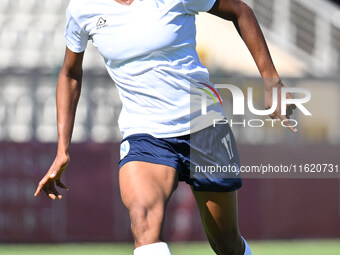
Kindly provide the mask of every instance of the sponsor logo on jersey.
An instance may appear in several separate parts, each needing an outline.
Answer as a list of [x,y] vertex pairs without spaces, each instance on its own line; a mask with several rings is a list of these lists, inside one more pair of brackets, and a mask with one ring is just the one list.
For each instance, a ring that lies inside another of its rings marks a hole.
[[107,21],[108,20],[103,19],[105,18],[100,17],[97,22],[96,27],[97,25],[97,29],[100,29],[108,26]]

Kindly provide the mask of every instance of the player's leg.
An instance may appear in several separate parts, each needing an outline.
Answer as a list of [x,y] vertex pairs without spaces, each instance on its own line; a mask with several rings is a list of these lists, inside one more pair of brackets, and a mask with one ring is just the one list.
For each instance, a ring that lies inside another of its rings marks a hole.
[[238,226],[237,192],[202,192],[192,190],[199,209],[202,222],[205,231],[211,246],[217,255],[251,255],[250,249],[240,234]]
[[166,255],[170,254],[169,250],[166,244],[162,242],[161,236],[165,210],[172,193],[176,188],[178,183],[177,172],[173,167],[145,162],[132,161],[123,165],[120,170],[120,187],[122,199],[129,212],[131,223],[131,228],[135,241],[135,245],[136,249],[134,254],[142,255],[146,254],[151,255]]

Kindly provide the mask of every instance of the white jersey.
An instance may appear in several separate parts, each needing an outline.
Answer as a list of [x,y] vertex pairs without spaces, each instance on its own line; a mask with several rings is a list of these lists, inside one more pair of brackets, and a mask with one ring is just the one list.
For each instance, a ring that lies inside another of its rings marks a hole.
[[65,35],[67,46],[72,52],[81,52],[85,50],[88,39],[92,41],[104,58],[107,69],[118,88],[123,107],[119,119],[119,126],[123,137],[139,133],[146,133],[159,138],[172,137],[184,135],[200,130],[212,124],[214,119],[220,119],[225,117],[220,103],[216,103],[208,94],[205,100],[208,106],[208,115],[202,115],[202,93],[213,90],[213,85],[209,81],[209,74],[207,69],[201,65],[196,50],[196,39],[195,15],[200,11],[208,11],[213,5],[216,0],[136,0],[129,6],[122,5],[113,0],[71,0],[66,12],[67,16],[67,23]]

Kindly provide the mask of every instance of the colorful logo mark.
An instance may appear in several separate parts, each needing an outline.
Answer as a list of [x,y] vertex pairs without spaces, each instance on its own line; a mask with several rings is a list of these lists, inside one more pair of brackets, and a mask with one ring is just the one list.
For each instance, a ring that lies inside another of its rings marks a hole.
[[216,106],[217,102],[215,99],[215,98],[212,93],[208,90],[209,89],[214,93],[217,97],[222,107],[222,101],[217,91],[211,86],[207,84],[199,82],[201,84],[207,87],[208,88],[208,89],[204,89],[206,88],[200,88],[200,89],[208,94],[213,100]]

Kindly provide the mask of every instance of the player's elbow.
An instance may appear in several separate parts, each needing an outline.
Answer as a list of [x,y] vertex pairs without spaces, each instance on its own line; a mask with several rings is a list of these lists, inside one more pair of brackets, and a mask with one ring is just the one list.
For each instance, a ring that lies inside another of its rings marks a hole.
[[83,71],[82,66],[84,54],[84,52],[80,52],[80,53],[73,52],[66,47],[64,62],[60,72],[60,76],[64,76],[68,78],[70,78],[79,82],[81,82]]
[[241,16],[250,12],[252,12],[252,9],[246,4],[241,0],[218,0],[213,8],[210,12],[224,19],[232,21],[237,21]]
[[70,68],[64,65],[61,69],[59,74],[59,78],[61,76],[65,77],[69,79],[75,80],[80,83],[81,83],[82,79],[83,72],[82,67],[78,67]]
[[233,12],[233,21],[235,21],[239,19],[242,16],[248,15],[253,12],[251,8],[247,4],[240,0],[233,0],[233,8],[232,6]]

